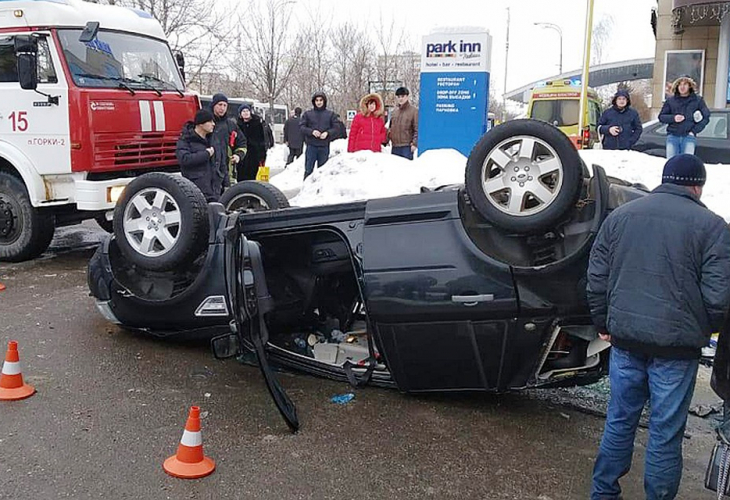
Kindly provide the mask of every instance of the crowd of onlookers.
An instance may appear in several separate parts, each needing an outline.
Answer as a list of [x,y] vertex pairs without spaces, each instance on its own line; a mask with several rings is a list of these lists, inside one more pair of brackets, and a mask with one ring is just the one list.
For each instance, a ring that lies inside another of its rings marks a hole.
[[[265,164],[267,149],[274,145],[271,129],[255,112],[250,104],[239,105],[237,119],[227,118],[229,101],[223,93],[214,94],[210,107],[199,110],[192,121],[186,123],[177,144],[176,153],[183,176],[195,183],[209,201],[217,201],[225,189],[236,182],[255,179],[259,168]],[[348,142],[348,152],[367,150],[378,152],[390,142],[392,154],[412,160],[417,147],[418,127],[418,111],[409,101],[409,90],[401,87],[395,91],[397,107],[391,114],[388,128],[384,119],[384,104],[379,94],[368,94],[361,99],[359,111],[352,121]],[[284,141],[289,149],[287,166],[304,152],[305,158],[304,180],[311,175],[315,167],[320,167],[326,163],[329,157],[330,143],[336,139],[348,139],[346,125],[337,114],[327,108],[327,96],[322,92],[316,92],[312,98],[312,108],[304,112],[298,107],[284,125]]]

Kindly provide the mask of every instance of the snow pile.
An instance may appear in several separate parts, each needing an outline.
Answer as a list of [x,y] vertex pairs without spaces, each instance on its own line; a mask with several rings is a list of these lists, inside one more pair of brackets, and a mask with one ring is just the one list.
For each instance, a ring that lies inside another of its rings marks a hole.
[[[421,187],[433,188],[445,185],[463,183],[466,159],[462,154],[452,149],[431,150],[411,161],[389,154],[388,147],[381,153],[366,151],[346,153],[347,140],[338,140],[331,143],[330,160],[321,168],[315,169],[314,173],[303,182],[304,164],[304,154],[283,170],[288,150],[287,146],[279,145],[269,150],[271,173],[271,183],[283,191],[293,206],[324,205],[418,193]],[[603,167],[608,175],[634,183],[642,183],[651,190],[661,183],[661,175],[665,159],[633,151],[585,150],[579,152],[587,165],[597,164]],[[730,165],[707,165],[708,180],[701,201],[730,223]]]
[[275,144],[273,147],[267,150],[266,166],[270,167],[270,177],[278,174],[284,170],[289,152],[289,150],[287,146],[283,144]]
[[418,193],[422,186],[432,188],[448,184],[463,183],[466,158],[455,150],[440,150],[428,152],[414,162],[386,153],[374,153],[370,151],[361,151],[354,153],[344,153],[330,159],[321,169],[317,169],[304,183],[299,194],[289,201],[292,205],[307,206],[345,202]]
[[[609,175],[634,183],[641,183],[650,189],[657,187],[661,182],[661,177],[665,159],[633,151],[585,150],[580,152],[581,156],[590,169],[590,164],[597,164],[603,167]],[[730,222],[730,165],[720,164],[706,164],[707,174],[707,181],[702,194],[701,201],[711,210]]]

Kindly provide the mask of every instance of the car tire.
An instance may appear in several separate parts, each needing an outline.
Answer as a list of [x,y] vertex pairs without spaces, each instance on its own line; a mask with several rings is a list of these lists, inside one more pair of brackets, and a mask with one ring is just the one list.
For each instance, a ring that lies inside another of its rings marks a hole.
[[581,191],[585,167],[577,151],[566,135],[554,126],[540,121],[527,119],[510,121],[495,127],[482,137],[470,153],[467,163],[465,180],[466,190],[473,206],[484,219],[503,230],[520,234],[536,233],[551,230],[564,219],[575,204]]
[[148,270],[157,271],[166,271],[191,263],[200,255],[207,245],[209,226],[206,198],[193,182],[179,176],[156,172],[142,175],[128,184],[115,208],[113,221],[114,233],[118,246],[124,257],[134,264]]
[[235,184],[226,190],[220,198],[220,203],[229,211],[239,211],[250,212],[280,209],[290,207],[289,203],[284,193],[274,186],[268,183],[253,181],[243,181]]
[[0,261],[19,262],[35,258],[44,252],[48,247],[53,237],[55,229],[55,220],[53,215],[33,207],[25,186],[20,179],[6,172],[0,172]]

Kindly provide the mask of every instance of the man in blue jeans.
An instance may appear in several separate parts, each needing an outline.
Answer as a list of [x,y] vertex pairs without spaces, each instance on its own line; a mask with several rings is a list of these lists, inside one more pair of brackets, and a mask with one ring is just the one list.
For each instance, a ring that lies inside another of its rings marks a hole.
[[667,160],[678,154],[694,154],[696,146],[696,137],[706,126],[709,122],[710,112],[702,98],[697,93],[697,86],[693,79],[687,76],[681,76],[674,81],[671,88],[672,96],[668,98],[663,105],[659,115],[659,121],[667,124],[666,155]]
[[319,168],[326,163],[328,159],[330,150],[330,143],[333,139],[336,131],[336,124],[333,111],[326,109],[327,103],[326,95],[322,92],[315,92],[312,98],[313,108],[305,112],[302,116],[300,122],[300,128],[306,144],[305,155],[305,167],[304,180],[313,173],[315,162]]
[[601,338],[611,342],[610,373],[611,397],[603,436],[595,463],[591,500],[617,500],[622,497],[618,480],[630,470],[637,426],[645,403],[650,401],[649,435],[646,453],[644,486],[647,500],[668,500],[676,497],[682,474],[682,441],[702,347],[708,344],[710,334],[721,326],[730,298],[730,230],[724,220],[706,208],[700,201],[706,177],[704,164],[695,155],[681,154],[667,161],[663,170],[662,184],[645,197],[619,207],[608,216],[601,228],[591,251],[588,273],[587,294],[592,316]]

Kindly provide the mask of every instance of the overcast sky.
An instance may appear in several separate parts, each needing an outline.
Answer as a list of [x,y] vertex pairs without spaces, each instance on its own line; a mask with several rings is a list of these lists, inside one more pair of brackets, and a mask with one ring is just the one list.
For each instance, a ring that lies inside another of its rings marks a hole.
[[[563,33],[563,71],[581,68],[583,53],[583,45],[587,0],[454,0],[448,1],[422,0],[297,0],[295,11],[296,22],[310,22],[306,11],[318,10],[323,17],[331,16],[333,23],[350,21],[375,30],[381,15],[388,22],[392,19],[410,35],[414,48],[419,49],[421,37],[439,26],[477,26],[487,28],[492,36],[491,86],[501,95],[504,85],[506,28],[507,24],[507,7],[510,8],[509,66],[507,72],[507,86],[509,91],[532,82],[558,73],[559,52],[559,37],[557,31],[534,26],[534,22],[547,22],[559,25]],[[651,8],[657,4],[656,0],[595,0],[594,25],[608,14],[614,19],[610,42],[605,50],[604,63],[654,56],[654,38],[650,24]]]

